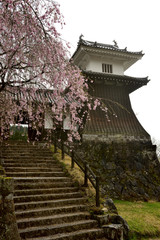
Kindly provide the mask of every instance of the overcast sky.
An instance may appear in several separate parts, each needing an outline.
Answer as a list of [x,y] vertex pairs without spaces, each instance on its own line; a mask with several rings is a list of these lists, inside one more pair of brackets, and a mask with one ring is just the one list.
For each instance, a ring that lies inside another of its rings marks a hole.
[[83,34],[85,40],[95,41],[108,44],[113,44],[113,40],[117,41],[119,48],[123,48],[127,47],[127,51],[139,51],[143,50],[144,55],[142,59],[137,62],[126,71],[125,75],[140,77],[149,77],[150,81],[147,86],[144,86],[130,95],[132,107],[142,125],[150,135],[160,141],[160,112],[159,108],[160,102],[160,76],[159,72],[160,68],[160,35],[159,31],[160,25],[159,0],[56,0],[61,5],[60,9],[66,24],[61,33],[64,40],[70,42],[71,48],[70,50],[71,54],[76,50],[77,44],[80,34]]

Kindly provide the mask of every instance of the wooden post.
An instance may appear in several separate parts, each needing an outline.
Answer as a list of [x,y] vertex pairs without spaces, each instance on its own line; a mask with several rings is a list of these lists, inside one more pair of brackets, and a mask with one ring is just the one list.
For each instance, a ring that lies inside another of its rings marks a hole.
[[99,185],[99,177],[96,176],[96,207],[99,207],[100,205],[100,198]]
[[74,166],[74,151],[72,149],[71,160],[71,167],[73,170]]
[[88,167],[87,169],[88,166],[86,162],[84,164],[84,187],[87,187],[88,185]]

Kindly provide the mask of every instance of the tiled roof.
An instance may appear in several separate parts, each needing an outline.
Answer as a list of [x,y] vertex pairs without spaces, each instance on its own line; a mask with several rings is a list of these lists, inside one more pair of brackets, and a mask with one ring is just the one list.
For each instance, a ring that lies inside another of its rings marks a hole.
[[53,92],[52,90],[42,89],[38,89],[32,92],[32,89],[26,89],[20,88],[14,89],[10,89],[14,91],[7,91],[5,92],[6,98],[8,98],[12,97],[12,99],[16,101],[25,99],[27,101],[34,101],[41,102],[45,100],[47,102],[53,104],[55,103],[55,97],[53,96]]
[[146,132],[137,119],[132,109],[130,102],[129,96],[129,92],[127,87],[121,87],[109,86],[104,84],[95,84],[94,82],[89,91],[91,95],[102,99],[102,100],[108,108],[108,114],[109,122],[104,113],[100,108],[95,111],[90,111],[90,120],[88,120],[85,126],[84,134],[107,136],[116,135],[133,136],[143,138],[150,138],[149,134]]
[[129,90],[130,88],[129,93],[130,93],[144,85],[145,85],[149,82],[148,77],[142,78],[132,77],[124,75],[119,75],[96,72],[88,71],[83,71],[83,74],[89,79],[93,80],[97,80],[101,82],[104,82],[107,86],[107,83],[110,84],[112,83],[114,85],[123,84],[123,85],[128,87]]
[[73,55],[72,57],[74,57],[74,56],[78,50],[80,46],[84,46],[96,49],[100,49],[109,50],[116,52],[126,53],[131,54],[142,56],[145,55],[142,52],[142,51],[135,52],[129,51],[128,52],[127,47],[123,49],[121,49],[115,44],[116,45],[107,44],[99,43],[95,41],[95,42],[90,41],[86,40],[85,40],[80,37],[79,40],[77,49]]

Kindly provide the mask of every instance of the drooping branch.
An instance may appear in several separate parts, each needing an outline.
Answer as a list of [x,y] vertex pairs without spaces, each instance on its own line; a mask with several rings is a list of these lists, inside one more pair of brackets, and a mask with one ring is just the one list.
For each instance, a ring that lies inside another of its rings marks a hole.
[[[0,104],[2,119],[5,119],[1,123],[1,135],[5,134],[5,126],[15,122],[16,116],[25,111],[27,112],[31,122],[39,135],[37,124],[41,117],[42,113],[49,112],[52,119],[54,119],[53,128],[58,124],[62,127],[63,116],[69,113],[71,120],[71,130],[70,134],[75,138],[79,139],[78,131],[75,131],[75,126],[82,126],[83,118],[85,114],[80,115],[87,103],[89,96],[86,91],[87,81],[82,75],[79,69],[69,62],[68,57],[68,49],[63,44],[55,27],[55,23],[63,24],[62,18],[59,9],[58,4],[53,0],[1,0],[0,17],[0,96]],[[5,104],[7,100],[7,107]],[[29,101],[28,99],[29,92]]]
[[26,3],[32,10],[40,24],[42,29],[45,36],[46,37],[47,37],[47,33],[43,25],[41,20],[40,19],[38,15],[30,3],[27,1]]

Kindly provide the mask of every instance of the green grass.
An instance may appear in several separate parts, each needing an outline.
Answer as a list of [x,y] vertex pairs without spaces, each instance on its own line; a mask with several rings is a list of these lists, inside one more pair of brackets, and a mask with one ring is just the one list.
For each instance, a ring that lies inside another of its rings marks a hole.
[[[118,210],[119,215],[120,215],[127,221],[129,226],[132,233],[136,233],[135,236],[141,236],[138,238],[132,237],[132,239],[147,239],[148,236],[149,238],[148,239],[160,239],[160,207],[160,202],[131,202],[127,201],[115,200],[114,202]],[[155,238],[158,237],[159,237],[159,238]]]

